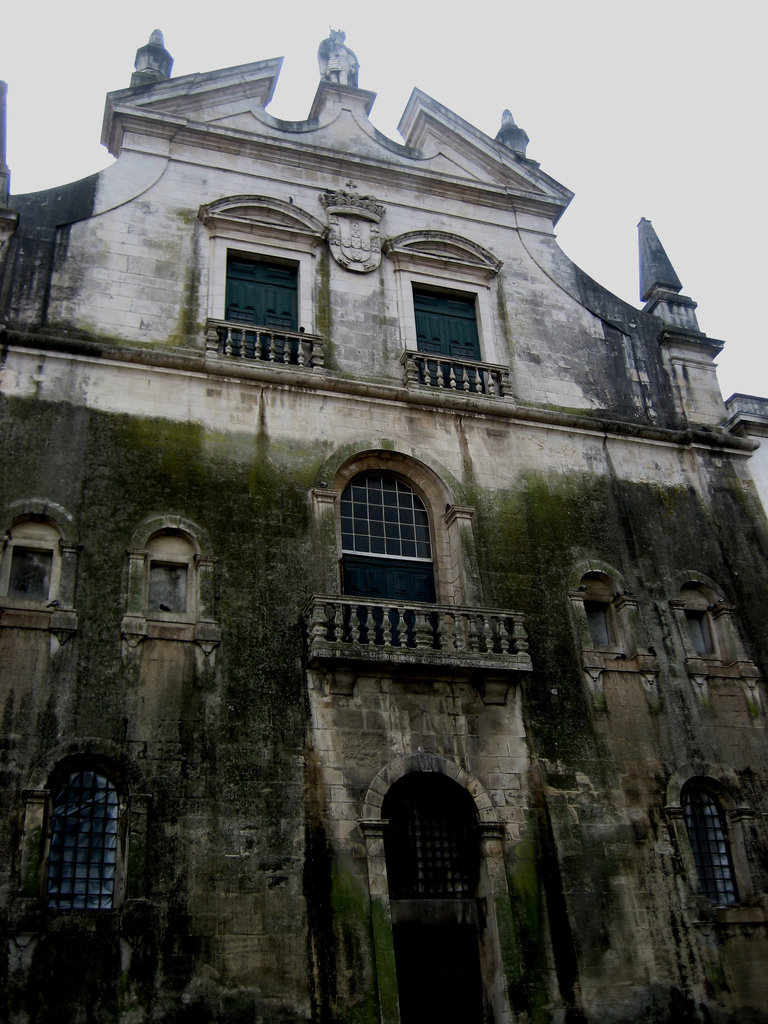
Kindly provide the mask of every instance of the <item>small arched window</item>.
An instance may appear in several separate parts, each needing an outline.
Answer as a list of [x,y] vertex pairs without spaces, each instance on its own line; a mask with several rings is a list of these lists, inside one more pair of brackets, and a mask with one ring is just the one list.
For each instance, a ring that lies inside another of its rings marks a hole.
[[435,602],[435,589],[432,547],[428,512],[420,497],[405,481],[393,475],[374,471],[358,474],[344,489],[340,502],[344,593],[404,601]]
[[691,782],[684,787],[681,798],[687,833],[702,893],[714,904],[734,904],[737,900],[735,876],[729,841],[726,816],[720,803],[709,788],[699,783]]
[[47,907],[59,910],[109,910],[114,906],[121,867],[121,834],[123,803],[112,780],[102,771],[84,768],[70,773],[54,788],[51,807],[51,824],[46,893]]
[[61,568],[60,546],[61,534],[48,520],[28,518],[15,522],[6,535],[6,552],[3,561],[3,591],[8,597],[24,601],[47,602],[58,597],[59,583]]
[[192,567],[194,563],[195,549],[187,536],[179,530],[164,530],[152,537],[147,544],[147,583],[146,606],[148,614],[165,613],[181,616],[194,614],[194,588],[192,584]]
[[615,646],[617,642],[615,621],[612,608],[615,590],[611,580],[605,573],[592,571],[583,575],[578,589],[583,595],[584,609],[593,646],[598,649]]

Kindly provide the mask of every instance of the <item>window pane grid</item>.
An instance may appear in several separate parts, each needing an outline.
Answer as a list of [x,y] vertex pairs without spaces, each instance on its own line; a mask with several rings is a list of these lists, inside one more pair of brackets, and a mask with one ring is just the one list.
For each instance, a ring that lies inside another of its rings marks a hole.
[[95,772],[81,771],[71,774],[54,799],[52,810],[52,829],[48,871],[47,898],[48,906],[57,909],[112,909],[118,849],[119,803],[117,792],[108,778]]
[[432,560],[428,518],[424,504],[408,485],[394,478],[371,474],[358,479],[344,490],[341,500],[342,551],[382,555],[393,557],[423,560]]
[[684,808],[687,831],[701,887],[704,895],[715,904],[730,904],[737,901],[733,869],[722,811],[711,795],[704,789],[691,787],[684,795]]

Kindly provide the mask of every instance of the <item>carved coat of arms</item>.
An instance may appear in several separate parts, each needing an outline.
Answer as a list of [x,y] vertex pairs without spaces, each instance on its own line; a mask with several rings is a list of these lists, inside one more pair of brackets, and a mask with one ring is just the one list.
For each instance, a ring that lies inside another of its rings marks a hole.
[[350,192],[339,191],[324,193],[319,197],[329,216],[328,245],[334,258],[339,265],[351,271],[370,272],[380,266],[381,250],[379,223],[385,211],[385,207],[370,196],[360,196]]

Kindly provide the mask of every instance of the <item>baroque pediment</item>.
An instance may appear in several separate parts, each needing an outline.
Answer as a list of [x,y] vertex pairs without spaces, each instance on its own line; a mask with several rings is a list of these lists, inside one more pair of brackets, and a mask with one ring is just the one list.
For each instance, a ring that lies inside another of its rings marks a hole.
[[464,276],[471,276],[479,280],[489,280],[496,275],[503,263],[487,249],[473,241],[449,232],[425,230],[408,232],[386,241],[383,248],[386,255],[395,265],[396,269],[414,270],[437,266],[443,271],[452,269]]
[[200,220],[211,233],[251,237],[262,235],[268,238],[280,238],[291,241],[301,239],[313,245],[317,244],[325,237],[325,226],[317,219],[296,205],[273,197],[257,195],[241,195],[224,198],[200,207],[198,214]]

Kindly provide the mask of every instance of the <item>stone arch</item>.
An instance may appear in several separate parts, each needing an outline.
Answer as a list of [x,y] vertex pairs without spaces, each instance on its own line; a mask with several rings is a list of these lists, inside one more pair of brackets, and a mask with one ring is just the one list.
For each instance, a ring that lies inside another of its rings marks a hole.
[[134,549],[144,549],[152,537],[164,531],[180,532],[186,535],[192,543],[197,555],[210,551],[211,545],[206,531],[190,520],[175,514],[162,514],[148,517],[138,525],[131,536],[130,547]]
[[454,761],[439,755],[420,751],[414,754],[402,755],[394,759],[377,774],[368,789],[363,804],[363,820],[373,823],[381,821],[381,810],[384,798],[392,785],[404,776],[414,773],[436,773],[444,775],[465,789],[472,798],[475,805],[480,825],[499,825],[499,819],[489,795],[478,779],[461,767]]
[[455,504],[452,490],[439,473],[421,460],[402,452],[383,447],[363,449],[350,455],[349,449],[332,457],[325,464],[319,486],[312,491],[317,519],[325,512],[333,513],[336,548],[334,555],[339,559],[334,575],[340,580],[339,568],[342,547],[339,508],[340,497],[344,489],[355,476],[366,471],[380,471],[400,478],[412,488],[424,504],[428,514],[432,541],[436,596],[438,603],[460,605],[468,601],[467,579],[477,579],[476,567],[472,566],[468,573],[464,564],[465,552],[473,549],[473,545],[462,543],[462,531],[471,531],[471,521],[475,509]]

